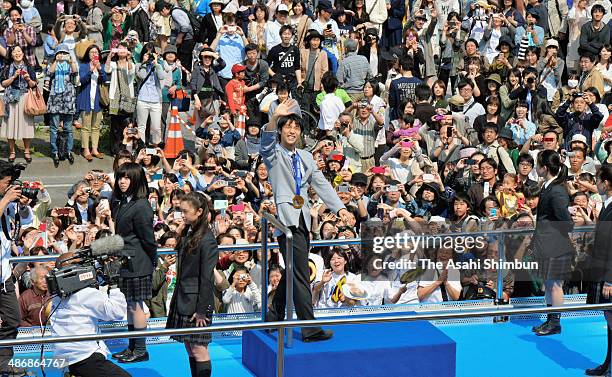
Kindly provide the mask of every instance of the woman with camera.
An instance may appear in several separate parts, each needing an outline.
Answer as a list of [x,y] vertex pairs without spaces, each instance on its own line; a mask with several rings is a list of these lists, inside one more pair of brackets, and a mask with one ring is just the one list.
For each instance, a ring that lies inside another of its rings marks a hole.
[[134,87],[135,71],[135,66],[130,52],[126,43],[122,42],[118,48],[112,48],[107,58],[105,65],[105,73],[110,76],[109,97],[110,104],[108,109],[111,116],[110,145],[111,147],[111,154],[117,154],[123,137],[124,128],[120,125],[124,124],[125,119],[129,118],[135,110],[136,102]]
[[25,97],[29,88],[33,88],[37,85],[35,72],[27,63],[23,49],[18,46],[14,46],[8,53],[10,63],[5,66],[0,74],[0,83],[5,89],[4,99],[5,114],[2,118],[2,123],[0,127],[0,137],[8,139],[9,149],[8,161],[13,162],[16,156],[15,149],[15,139],[21,139],[24,143],[24,155],[26,162],[30,163],[32,160],[30,154],[30,142],[34,135],[34,118],[24,113]]
[[[212,315],[214,304],[214,269],[218,260],[218,252],[217,243],[209,224],[209,209],[208,202],[205,196],[199,193],[189,193],[182,198],[180,207],[182,212],[183,222],[176,231],[181,235],[178,247],[177,272],[177,279],[174,293],[170,305],[166,328],[192,328],[209,326],[212,321]],[[180,336],[171,336],[175,340],[184,343],[188,354],[191,373],[191,377],[211,377],[211,364],[208,346],[212,338],[211,333]]]
[[[65,153],[70,164],[74,164],[74,158],[72,154],[73,142],[73,125],[76,108],[76,87],[78,83],[79,69],[76,59],[71,54],[68,46],[62,43],[56,48],[54,60],[47,69],[47,79],[49,83],[49,96],[47,104],[47,112],[50,116],[51,121],[50,128],[50,140],[52,157],[55,167],[59,167],[59,154]],[[61,122],[63,126],[63,133],[67,133],[66,151],[59,151],[58,146],[58,130]]]
[[[152,298],[152,275],[157,259],[157,247],[152,226],[153,222],[153,214],[148,198],[147,180],[143,169],[138,163],[128,162],[120,166],[115,173],[115,184],[113,192],[112,211],[118,235],[122,236],[125,244],[123,253],[129,257],[128,264],[121,269],[119,287],[125,295],[128,304],[127,313],[129,331],[145,330],[147,326],[145,314],[143,308],[144,301]],[[129,348],[112,356],[122,363],[128,363],[146,361],[150,358],[146,349],[145,338],[130,339]]]
[[[165,72],[161,64],[160,59],[155,51],[155,47],[153,43],[149,42],[144,47],[142,53],[142,62],[137,73],[140,83],[138,90],[136,108],[139,133],[143,141],[148,145],[155,147],[162,142],[161,124],[162,110],[162,93],[161,82],[165,76]],[[150,138],[146,140],[146,127],[148,118],[150,121]]]

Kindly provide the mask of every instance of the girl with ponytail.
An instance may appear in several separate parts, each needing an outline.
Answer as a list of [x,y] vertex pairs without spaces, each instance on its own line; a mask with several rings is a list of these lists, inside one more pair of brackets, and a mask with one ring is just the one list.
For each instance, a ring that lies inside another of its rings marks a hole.
[[[536,226],[530,247],[532,248],[535,259],[538,263],[537,275],[544,281],[546,302],[548,306],[562,306],[564,301],[562,286],[563,280],[569,278],[573,253],[569,235],[573,228],[573,223],[568,208],[570,200],[565,184],[567,173],[567,168],[563,163],[559,154],[551,150],[544,150],[539,153],[537,161],[537,173],[544,181],[537,210],[537,219]],[[541,336],[561,333],[560,318],[560,313],[549,313],[546,322],[533,328],[536,335]]]

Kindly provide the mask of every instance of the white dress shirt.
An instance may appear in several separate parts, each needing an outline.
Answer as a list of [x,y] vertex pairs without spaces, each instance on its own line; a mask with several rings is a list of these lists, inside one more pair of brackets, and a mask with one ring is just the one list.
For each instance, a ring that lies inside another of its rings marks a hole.
[[[85,288],[62,300],[58,297],[53,299],[52,317],[50,319],[52,333],[58,336],[95,334],[99,333],[98,321],[119,321],[127,316],[127,304],[124,294],[118,289],[111,289],[108,295],[94,288]],[[67,364],[71,365],[89,358],[93,353],[97,352],[107,357],[110,353],[104,341],[83,341],[85,342],[57,343],[54,349],[54,357],[66,359]]]

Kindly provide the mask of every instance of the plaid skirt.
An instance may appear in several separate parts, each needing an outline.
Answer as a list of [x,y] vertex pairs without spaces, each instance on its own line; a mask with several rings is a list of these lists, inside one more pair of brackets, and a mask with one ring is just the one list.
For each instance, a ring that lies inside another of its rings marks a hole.
[[536,254],[534,259],[538,264],[538,268],[535,272],[535,275],[542,280],[567,280],[571,278],[573,254],[569,253],[558,257],[552,257],[554,258],[540,256]]
[[147,276],[131,278],[121,278],[119,284],[119,288],[125,296],[127,302],[140,302],[152,299],[152,275]]
[[[174,329],[191,328],[197,328],[195,321],[191,321],[191,316],[180,315],[176,309],[171,306],[166,325],[166,329],[176,328]],[[171,336],[171,340],[172,339],[179,342],[187,342],[191,344],[197,344],[208,345],[212,340],[212,333],[200,333],[202,334],[178,335]]]

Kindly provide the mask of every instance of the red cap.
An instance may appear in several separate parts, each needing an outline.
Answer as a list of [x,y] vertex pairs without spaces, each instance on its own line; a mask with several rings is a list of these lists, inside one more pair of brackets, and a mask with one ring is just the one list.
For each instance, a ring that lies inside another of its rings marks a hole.
[[236,74],[242,71],[244,71],[246,70],[246,66],[239,64],[234,64],[231,70],[232,74]]

